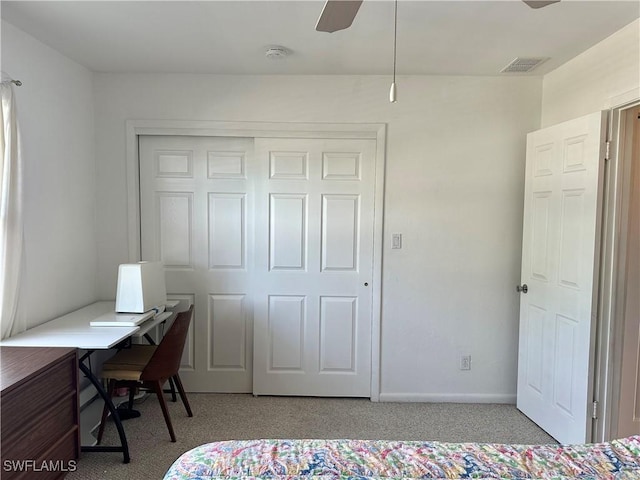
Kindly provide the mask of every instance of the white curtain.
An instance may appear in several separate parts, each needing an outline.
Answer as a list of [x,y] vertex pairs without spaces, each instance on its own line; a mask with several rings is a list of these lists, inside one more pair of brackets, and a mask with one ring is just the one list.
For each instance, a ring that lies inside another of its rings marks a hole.
[[20,152],[20,141],[16,115],[15,99],[13,92],[13,86],[7,82],[0,83],[1,103],[0,119],[2,126],[0,134],[0,147],[2,154],[0,161],[0,293],[0,314],[1,338],[5,338],[25,329],[25,325],[17,319],[19,291],[22,261],[23,239],[23,231],[22,208],[23,203],[22,162]]

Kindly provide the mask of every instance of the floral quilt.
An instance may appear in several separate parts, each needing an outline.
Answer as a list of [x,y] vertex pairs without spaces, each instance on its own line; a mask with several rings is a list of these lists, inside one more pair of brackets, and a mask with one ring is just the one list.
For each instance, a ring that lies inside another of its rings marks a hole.
[[640,435],[605,443],[573,445],[517,445],[407,441],[359,440],[257,440],[223,441],[202,445],[186,452],[177,459],[165,475],[164,480],[255,479],[289,480],[298,478],[307,479],[360,479],[364,480],[395,479],[536,479],[626,480],[640,479]]

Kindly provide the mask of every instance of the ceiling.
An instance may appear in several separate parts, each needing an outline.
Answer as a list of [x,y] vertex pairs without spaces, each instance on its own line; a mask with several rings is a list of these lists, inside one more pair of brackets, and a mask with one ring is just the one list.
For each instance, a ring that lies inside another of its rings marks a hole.
[[[348,29],[331,34],[314,31],[315,24],[324,4],[323,0],[279,1],[65,1],[2,1],[0,5],[2,18],[95,72],[255,74],[390,74],[393,63],[393,2],[388,0],[365,0],[352,26]],[[518,0],[487,1],[481,0],[416,1],[400,0],[398,8],[397,74],[478,75],[495,75],[516,57],[550,57],[527,76],[547,73],[631,22],[640,16],[640,1],[595,1],[565,0],[538,10],[531,9]],[[265,58],[265,50],[272,45],[284,45],[291,53],[287,58],[276,60]]]

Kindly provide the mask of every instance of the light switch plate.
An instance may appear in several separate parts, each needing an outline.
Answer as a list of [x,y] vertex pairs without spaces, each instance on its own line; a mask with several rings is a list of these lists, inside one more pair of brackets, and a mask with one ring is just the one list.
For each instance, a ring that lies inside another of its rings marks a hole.
[[393,235],[392,233],[392,249],[401,249],[402,247],[402,234],[398,233],[394,233]]

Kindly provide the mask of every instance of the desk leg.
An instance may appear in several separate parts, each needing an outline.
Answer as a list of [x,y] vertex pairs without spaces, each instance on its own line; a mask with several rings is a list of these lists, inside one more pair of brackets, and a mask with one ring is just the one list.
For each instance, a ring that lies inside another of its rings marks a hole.
[[79,368],[86,376],[96,388],[99,394],[103,399],[107,406],[110,412],[119,434],[121,445],[120,447],[114,446],[82,446],[80,451],[87,452],[122,452],[124,457],[123,463],[130,463],[130,458],[127,440],[119,415],[111,399],[105,391],[100,382],[86,365],[85,365],[82,360],[79,363]]

